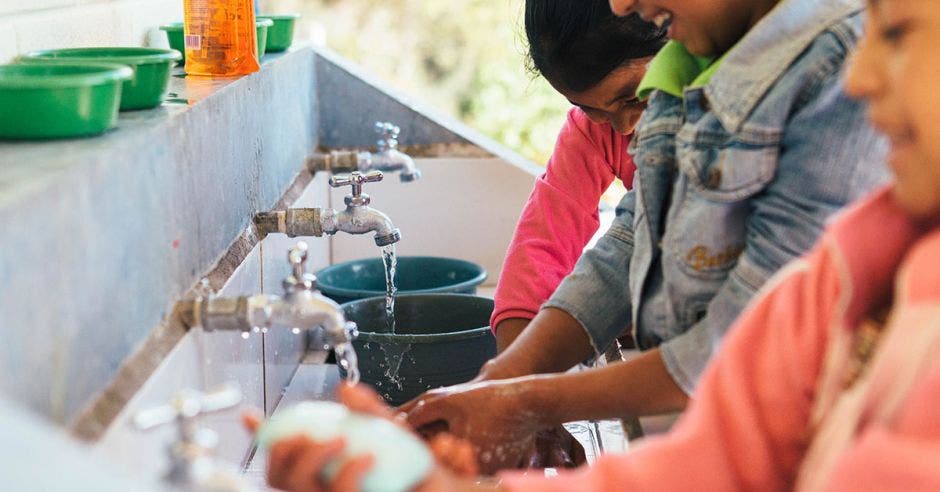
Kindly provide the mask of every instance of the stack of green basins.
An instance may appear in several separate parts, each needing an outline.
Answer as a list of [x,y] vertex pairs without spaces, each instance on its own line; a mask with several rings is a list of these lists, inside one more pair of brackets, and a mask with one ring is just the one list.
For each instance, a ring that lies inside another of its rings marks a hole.
[[166,93],[173,64],[183,56],[178,51],[152,48],[128,47],[103,47],[99,48],[79,48],[37,51],[19,57],[22,62],[55,64],[60,63],[114,63],[129,66],[133,72],[132,77],[124,82],[120,105],[120,110],[129,110],[153,108],[160,105]]

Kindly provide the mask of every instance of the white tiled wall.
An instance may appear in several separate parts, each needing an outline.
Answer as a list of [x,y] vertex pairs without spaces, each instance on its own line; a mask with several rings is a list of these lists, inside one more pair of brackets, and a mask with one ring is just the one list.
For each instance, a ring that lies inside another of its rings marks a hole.
[[167,46],[164,37],[157,29],[160,24],[182,20],[182,0],[32,0],[25,2],[18,0],[0,0],[0,63],[11,61],[15,56],[32,50],[87,46]]

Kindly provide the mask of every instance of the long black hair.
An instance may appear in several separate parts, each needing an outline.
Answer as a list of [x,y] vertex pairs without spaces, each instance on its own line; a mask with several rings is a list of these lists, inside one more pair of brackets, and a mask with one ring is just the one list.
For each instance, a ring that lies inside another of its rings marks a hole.
[[582,92],[593,87],[613,71],[631,60],[653,56],[666,42],[665,29],[644,21],[635,14],[624,17],[616,17],[611,11],[608,0],[525,0],[525,29],[529,47],[529,69],[540,74],[551,81],[575,92]]

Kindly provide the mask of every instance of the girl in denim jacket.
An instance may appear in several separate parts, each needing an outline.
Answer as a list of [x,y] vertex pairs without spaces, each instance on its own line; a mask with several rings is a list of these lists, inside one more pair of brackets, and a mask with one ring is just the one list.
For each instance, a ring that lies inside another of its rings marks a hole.
[[[884,142],[865,121],[863,102],[849,100],[843,91],[841,74],[849,53],[862,34],[863,0],[612,0],[613,10],[669,25],[670,42],[652,62],[640,89],[650,100],[630,146],[637,166],[633,189],[618,206],[619,217],[596,247],[586,252],[519,338],[484,368],[474,386],[434,390],[405,407],[414,426],[445,419],[453,433],[472,439],[480,449],[486,471],[514,465],[544,422],[532,415],[549,415],[552,422],[662,413],[683,409],[729,325],[774,272],[812,247],[829,216],[885,180]],[[486,385],[479,382],[563,371],[597,354],[601,354],[628,325],[643,354],[627,362],[575,374],[557,375],[554,399],[536,399],[548,382],[540,379]]]

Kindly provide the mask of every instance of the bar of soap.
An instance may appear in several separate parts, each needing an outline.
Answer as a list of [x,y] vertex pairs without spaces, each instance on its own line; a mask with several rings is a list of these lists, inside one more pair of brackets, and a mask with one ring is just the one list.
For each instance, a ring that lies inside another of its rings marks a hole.
[[257,439],[259,447],[267,449],[279,440],[302,433],[317,441],[326,441],[342,436],[347,444],[339,457],[324,468],[325,479],[330,480],[348,458],[370,454],[375,458],[370,470],[363,478],[361,486],[365,492],[397,492],[409,490],[426,477],[433,465],[433,458],[424,443],[413,434],[387,420],[367,415],[350,412],[346,407],[336,403],[319,401],[301,403],[277,413],[258,430]]

